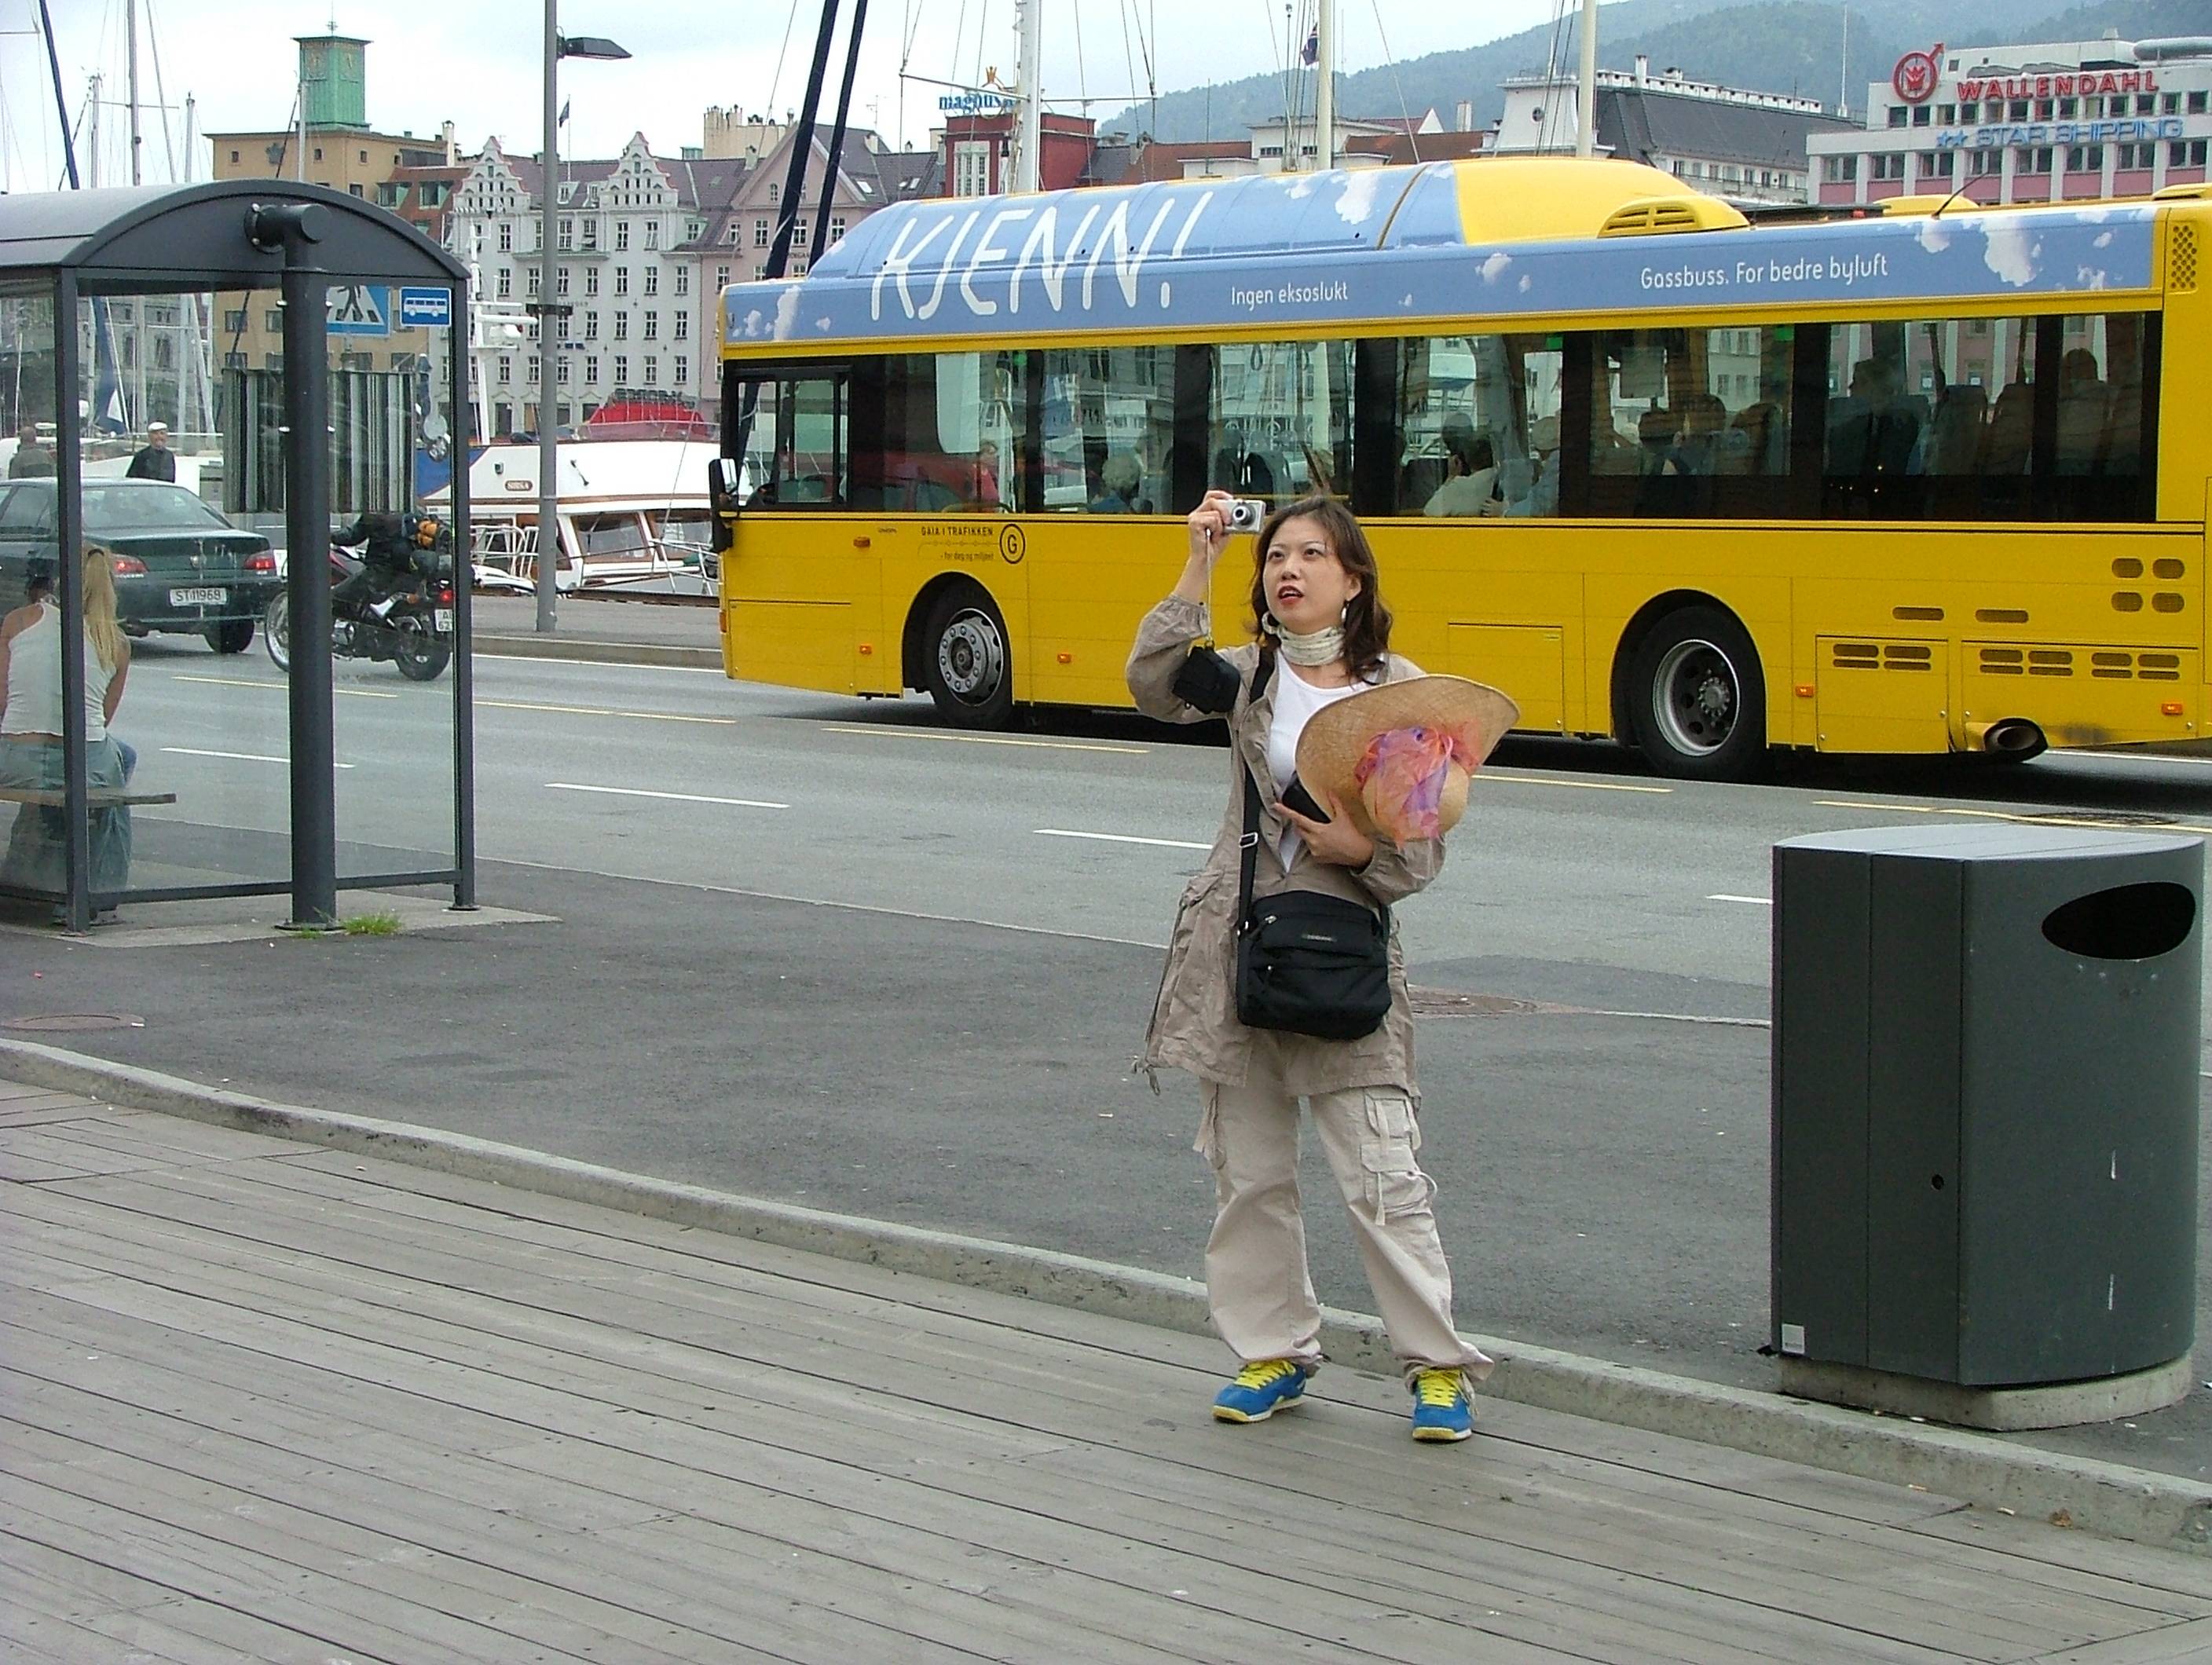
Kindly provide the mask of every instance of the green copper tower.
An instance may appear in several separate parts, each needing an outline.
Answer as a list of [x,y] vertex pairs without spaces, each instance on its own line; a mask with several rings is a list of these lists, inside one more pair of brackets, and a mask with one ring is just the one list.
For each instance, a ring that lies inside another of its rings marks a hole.
[[299,48],[299,71],[307,126],[318,128],[366,128],[365,60],[366,39],[332,33],[295,37]]

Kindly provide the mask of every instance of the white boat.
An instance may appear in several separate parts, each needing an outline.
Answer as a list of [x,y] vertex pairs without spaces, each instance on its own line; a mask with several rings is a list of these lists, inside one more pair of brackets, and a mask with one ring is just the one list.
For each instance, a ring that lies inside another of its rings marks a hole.
[[[558,590],[609,589],[684,594],[712,594],[717,577],[707,494],[708,466],[718,449],[708,441],[657,439],[589,439],[560,441],[557,450]],[[528,443],[490,445],[469,471],[471,563],[477,589],[528,593],[536,588],[538,550],[538,447]],[[442,516],[450,513],[448,490],[426,496],[423,507]]]

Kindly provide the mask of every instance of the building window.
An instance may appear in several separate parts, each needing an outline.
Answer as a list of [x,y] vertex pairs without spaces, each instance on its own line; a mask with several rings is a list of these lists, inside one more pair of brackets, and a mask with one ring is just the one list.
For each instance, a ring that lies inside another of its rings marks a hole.
[[618,220],[615,226],[615,248],[617,252],[626,252],[630,247],[630,222],[626,220]]
[[688,266],[680,264],[674,270],[673,293],[678,296],[684,296],[689,295]]
[[643,338],[648,340],[658,339],[659,314],[657,311],[647,311],[643,316]]
[[841,216],[832,216],[830,223],[830,237],[832,243],[842,239],[845,234],[847,223],[845,217]]
[[241,332],[246,328],[246,312],[243,309],[225,311],[223,329],[234,335]]
[[1890,106],[1887,110],[1887,127],[1893,129],[1903,128],[1907,125],[1908,116],[1907,107],[1903,106]]
[[755,219],[754,227],[754,246],[758,248],[769,246],[771,222],[764,217]]
[[2052,118],[2054,108],[2052,100],[2046,99],[2038,100],[2036,106],[2036,117],[2038,120],[2047,121]]
[[732,282],[732,268],[727,264],[719,264],[716,268],[716,287],[717,294],[729,287]]
[[320,162],[325,159],[322,147],[314,147],[313,154],[314,161]]
[[1824,177],[1827,182],[1837,183],[1855,181],[1857,178],[1858,159],[1857,155],[1831,155],[1825,159]]
[[1870,160],[1869,179],[1877,180],[1903,180],[1905,171],[1905,156],[1901,153],[1873,156]]
[[1957,152],[1949,150],[1942,150],[1923,155],[1921,164],[1923,171],[1930,179],[1952,179],[1956,174]]
[[239,163],[240,160],[240,154],[238,149],[234,149],[230,151],[230,161],[234,164]]
[[596,310],[587,310],[584,314],[584,324],[583,338],[587,341],[596,340],[599,337],[599,315]]
[[617,296],[627,295],[629,292],[629,269],[624,265],[615,268],[615,280],[613,292]]
[[502,221],[497,227],[497,249],[502,252],[512,252],[514,246],[514,228],[511,223]]
[[228,369],[244,369],[248,368],[249,355],[242,351],[227,351],[224,355],[224,368]]
[[540,268],[533,264],[526,269],[527,294],[530,298],[536,299],[540,295],[542,274]]
[[629,358],[623,355],[616,355],[613,360],[614,380],[618,388],[629,383]]
[[1957,118],[1957,112],[1954,106],[1948,104],[1937,106],[1937,125],[1948,127],[1954,125]]
[[510,357],[502,355],[498,362],[495,380],[502,385],[510,383],[512,379],[512,362]]
[[657,295],[659,292],[659,267],[656,264],[645,267],[642,271],[643,294],[647,296]]
[[990,155],[988,143],[968,142],[953,146],[953,195],[957,197],[969,197],[988,195],[989,191]]
[[556,381],[562,384],[568,384],[571,380],[571,360],[564,355],[556,358]]
[[2002,152],[1995,149],[1978,149],[1970,153],[1969,169],[1970,177],[1978,178],[1996,176],[2002,173]]
[[265,330],[270,333],[281,333],[283,326],[283,314],[280,309],[269,309],[265,315]]
[[584,380],[588,383],[595,383],[599,380],[600,361],[597,355],[587,355],[585,361]]
[[625,312],[617,312],[613,316],[613,337],[617,340],[626,340],[629,337],[629,315]]
[[2208,109],[2208,90],[2197,90],[2187,93],[2187,112],[2191,114],[2206,113]]
[[661,223],[657,220],[648,220],[645,224],[644,247],[648,250],[657,250],[660,246]]
[[771,206],[778,204],[780,198],[780,185],[772,182],[769,186],[768,201]]
[[2204,167],[2207,160],[2208,141],[2199,140],[2174,142],[2170,144],[2168,155],[2169,167]]
[[2047,175],[2051,170],[2053,161],[2053,147],[2022,148],[2015,152],[2015,174]]
[[563,217],[558,222],[557,246],[560,252],[571,252],[574,247],[574,222],[572,218]]
[[726,244],[736,245],[739,240],[739,227],[733,220],[726,228],[724,240]]
[[673,315],[672,337],[677,340],[689,339],[690,315],[686,312],[679,311]]
[[556,296],[566,297],[570,292],[570,270],[566,265],[556,268]]
[[596,266],[586,268],[585,274],[585,292],[587,296],[597,296],[600,291],[600,271]]
[[2028,119],[2029,111],[2029,101],[2024,99],[2012,100],[2009,106],[2009,117],[2013,122],[2023,122]]
[[2070,147],[2068,151],[2067,162],[2068,171],[2075,173],[2101,173],[2104,162],[2104,147],[2100,144]]
[[690,379],[688,356],[678,355],[673,361],[673,382],[679,389],[689,386]]
[[658,361],[655,356],[649,355],[643,357],[641,367],[642,381],[649,387],[658,383]]
[[595,218],[586,217],[582,221],[582,235],[583,247],[586,250],[596,250],[599,246],[599,224]]
[[540,355],[533,354],[528,358],[526,373],[529,382],[534,385],[539,381],[542,373],[543,365]]

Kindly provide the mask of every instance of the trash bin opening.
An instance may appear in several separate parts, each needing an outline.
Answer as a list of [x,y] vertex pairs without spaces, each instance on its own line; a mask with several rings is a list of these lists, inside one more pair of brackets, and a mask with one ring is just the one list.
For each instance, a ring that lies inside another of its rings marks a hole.
[[2173,882],[2148,882],[2110,888],[2078,897],[2050,912],[2041,927],[2046,939],[2065,952],[2088,958],[2136,961],[2156,957],[2172,951],[2191,938],[2197,901],[2188,887]]

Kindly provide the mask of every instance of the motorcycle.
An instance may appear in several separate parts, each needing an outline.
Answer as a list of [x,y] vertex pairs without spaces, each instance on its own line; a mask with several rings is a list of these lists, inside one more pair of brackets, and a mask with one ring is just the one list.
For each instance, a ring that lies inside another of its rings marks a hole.
[[[380,619],[369,612],[367,604],[335,608],[331,623],[332,656],[393,662],[403,677],[419,682],[433,681],[445,670],[452,657],[455,595],[450,566],[443,566],[434,579],[414,573],[388,598],[392,604]],[[271,661],[288,673],[291,664],[289,594],[282,590],[269,603],[263,618],[263,639]],[[331,581],[334,586],[360,570],[362,562],[335,550],[331,552]]]

